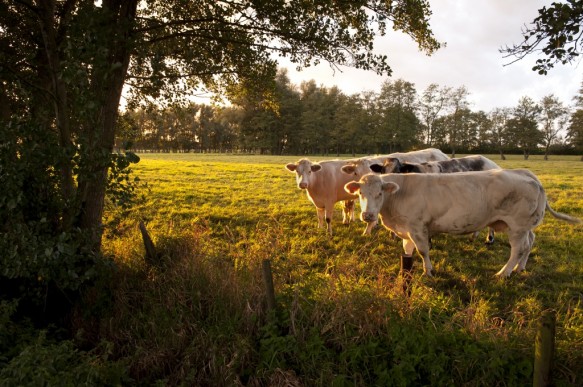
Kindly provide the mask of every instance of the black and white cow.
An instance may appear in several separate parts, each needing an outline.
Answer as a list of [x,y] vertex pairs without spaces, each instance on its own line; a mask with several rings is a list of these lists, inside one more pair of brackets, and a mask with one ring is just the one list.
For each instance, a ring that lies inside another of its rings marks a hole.
[[374,172],[383,174],[390,173],[451,173],[473,171],[482,171],[501,168],[496,163],[485,157],[480,155],[472,155],[464,157],[445,160],[416,163],[412,162],[402,161],[397,158],[392,158],[385,160],[383,164],[371,164],[370,169]]

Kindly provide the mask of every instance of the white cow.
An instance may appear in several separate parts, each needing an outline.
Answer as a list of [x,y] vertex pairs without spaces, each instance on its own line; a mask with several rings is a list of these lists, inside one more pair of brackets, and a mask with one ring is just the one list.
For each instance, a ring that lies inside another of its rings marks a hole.
[[431,276],[432,267],[429,257],[429,241],[432,236],[441,233],[461,234],[472,233],[488,226],[494,228],[498,232],[506,232],[511,246],[510,258],[496,275],[507,278],[513,270],[520,271],[524,270],[533,245],[535,236],[532,230],[542,222],[546,208],[554,217],[573,224],[581,223],[581,220],[555,211],[549,206],[545,192],[540,182],[534,174],[527,170],[491,170],[482,172],[471,172],[447,174],[410,174],[366,175],[358,182],[354,181],[346,184],[345,189],[351,194],[359,194],[362,212],[361,217],[364,222],[376,222],[380,214],[384,226],[394,232],[402,239],[405,255],[412,255],[414,248],[423,259],[424,273]]
[[[480,155],[473,155],[464,157],[438,161],[432,161],[420,163],[404,162],[394,158],[386,160],[383,165],[377,164],[370,165],[370,169],[375,172],[383,174],[390,173],[452,173],[474,171],[483,171],[495,169],[501,169],[496,163],[485,157]],[[490,228],[486,240],[487,245],[494,243],[494,230]],[[479,233],[477,232],[474,237]]]
[[[449,160],[448,156],[438,149],[434,148],[429,148],[421,150],[402,153],[394,153],[387,155],[373,156],[354,160],[341,168],[342,172],[352,176],[352,180],[357,180],[372,171],[373,166],[382,165],[396,161],[400,162],[419,163],[432,161]],[[363,233],[363,235],[370,234],[371,230],[376,226],[376,222],[372,222],[367,225],[367,227]]]
[[357,197],[348,193],[344,189],[344,185],[353,180],[352,176],[345,174],[341,172],[341,167],[356,160],[339,160],[323,161],[315,163],[306,158],[304,158],[295,163],[290,163],[286,165],[286,169],[296,173],[296,177],[298,188],[305,190],[309,199],[317,208],[318,223],[319,227],[323,226],[325,220],[328,233],[333,234],[331,222],[335,203],[339,201],[344,201],[343,210],[343,223],[347,224],[354,219],[354,201]]

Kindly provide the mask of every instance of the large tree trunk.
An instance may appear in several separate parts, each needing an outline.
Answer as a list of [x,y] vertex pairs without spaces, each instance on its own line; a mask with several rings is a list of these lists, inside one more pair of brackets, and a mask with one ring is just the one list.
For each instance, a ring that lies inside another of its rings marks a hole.
[[102,221],[109,163],[109,158],[113,148],[115,137],[115,127],[122,90],[130,59],[131,49],[127,42],[130,42],[131,24],[136,14],[137,0],[112,0],[103,2],[102,6],[108,9],[110,17],[107,24],[103,27],[105,31],[109,31],[109,43],[108,47],[110,54],[108,64],[96,72],[92,84],[93,94],[101,105],[96,114],[94,121],[86,124],[88,140],[86,154],[91,166],[84,176],[79,176],[79,195],[82,205],[82,210],[79,224],[81,228],[90,231],[92,236],[92,247],[96,252],[101,248]]

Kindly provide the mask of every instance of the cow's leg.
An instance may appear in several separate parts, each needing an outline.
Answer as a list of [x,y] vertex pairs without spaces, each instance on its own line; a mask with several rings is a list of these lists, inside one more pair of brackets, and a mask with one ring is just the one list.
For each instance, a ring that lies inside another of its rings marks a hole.
[[322,228],[324,225],[325,212],[325,208],[323,208],[317,207],[318,226],[318,228]]
[[363,235],[367,235],[371,234],[372,229],[377,225],[378,221],[374,221],[374,222],[367,223],[367,226],[363,233]]
[[419,230],[414,230],[409,233],[411,239],[415,244],[418,253],[423,259],[424,270],[424,274],[428,276],[432,276],[433,267],[430,260],[429,256],[429,252],[431,244],[430,237],[428,232],[426,228],[423,228]]
[[325,205],[325,219],[327,231],[331,236],[333,235],[332,226],[332,220],[334,208],[334,202]]
[[347,200],[342,202],[343,218],[343,224],[348,224],[352,221],[354,221],[354,208],[355,204],[353,200]]
[[409,239],[403,239],[402,242],[405,255],[410,256],[412,255],[414,250],[415,250],[415,245],[413,241]]
[[531,245],[530,240],[530,231],[526,232],[522,232],[513,234],[509,234],[509,240],[511,248],[510,258],[500,271],[495,274],[498,276],[504,278],[509,277],[512,271],[519,263],[524,256],[529,254]]
[[529,231],[528,238],[529,247],[527,252],[523,255],[519,261],[518,265],[515,269],[515,271],[519,272],[525,270],[526,264],[533,246],[534,245],[535,235],[532,231]]
[[495,239],[495,232],[493,228],[489,228],[485,244],[493,244]]
[[418,236],[420,237],[413,237],[411,240],[407,239],[403,239],[403,245],[406,255],[412,255],[414,249],[417,249],[418,254],[422,257],[423,261],[424,274],[428,276],[432,276],[433,267],[430,260],[429,255],[429,241],[428,237]]

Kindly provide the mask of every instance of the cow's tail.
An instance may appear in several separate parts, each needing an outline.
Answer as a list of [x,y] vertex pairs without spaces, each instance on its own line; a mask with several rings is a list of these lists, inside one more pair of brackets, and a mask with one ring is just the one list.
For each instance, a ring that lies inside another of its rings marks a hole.
[[556,218],[572,224],[578,224],[583,223],[583,220],[582,220],[578,218],[574,217],[558,212],[557,212],[552,209],[547,201],[546,205],[546,209]]

